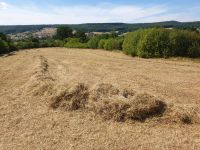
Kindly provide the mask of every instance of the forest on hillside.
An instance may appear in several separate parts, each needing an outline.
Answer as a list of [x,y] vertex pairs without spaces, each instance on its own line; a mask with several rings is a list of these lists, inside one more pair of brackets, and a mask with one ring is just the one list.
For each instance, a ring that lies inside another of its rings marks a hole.
[[157,27],[172,28],[185,29],[185,28],[193,30],[193,29],[200,28],[200,21],[196,22],[185,22],[169,21],[165,21],[167,22],[148,23],[127,24],[123,23],[97,23],[79,24],[75,24],[69,25],[71,24],[65,25],[22,25],[1,25],[0,28],[0,32],[6,34],[11,34],[24,32],[29,31],[33,31],[40,30],[47,27],[54,27],[65,26],[69,27],[73,29],[82,29],[87,32],[101,32],[118,31],[124,33],[122,32],[134,31],[141,28],[148,28]]

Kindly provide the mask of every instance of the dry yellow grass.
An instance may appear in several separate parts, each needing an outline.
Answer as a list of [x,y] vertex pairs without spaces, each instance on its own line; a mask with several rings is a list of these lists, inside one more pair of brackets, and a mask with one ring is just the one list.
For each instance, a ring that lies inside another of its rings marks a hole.
[[[4,57],[0,57],[0,149],[89,149],[185,149],[199,149],[200,145],[200,126],[199,122],[200,106],[200,63],[184,60],[144,59],[132,58],[120,53],[97,50],[84,50],[57,48],[47,48],[21,51],[12,56]],[[131,119],[125,119],[125,122],[118,122],[124,114],[130,112],[137,116],[142,112],[145,116],[152,113],[152,108],[157,108],[158,100],[166,104],[166,109],[161,116],[152,116],[143,122],[139,122]],[[50,107],[56,99],[58,103],[55,108],[59,107],[65,109],[54,109]],[[133,106],[132,111],[126,111],[126,104]],[[110,116],[115,119],[107,120],[101,119]],[[99,113],[103,108],[104,114]],[[142,95],[139,93],[147,93],[147,95]],[[192,122],[189,125],[183,124]],[[92,105],[95,101],[99,102]]]

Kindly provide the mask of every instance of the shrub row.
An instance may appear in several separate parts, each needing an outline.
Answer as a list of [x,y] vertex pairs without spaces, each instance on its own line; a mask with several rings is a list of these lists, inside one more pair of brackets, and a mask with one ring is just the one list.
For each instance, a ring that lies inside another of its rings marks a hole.
[[[13,42],[4,35],[0,33],[0,54],[7,53],[19,49],[37,48],[44,47],[57,47],[80,48],[102,49],[111,50],[123,50],[124,53],[129,55],[143,57],[143,58],[158,57],[175,57],[179,56],[184,57],[200,57],[200,34],[191,31],[172,29],[172,30],[161,28],[153,28],[149,29],[143,29],[133,32],[129,33],[123,37],[118,37],[114,34],[108,35],[110,34],[105,34],[97,36],[91,37],[89,41],[85,38],[79,38],[75,37],[69,38],[63,40],[53,39],[40,40],[36,39],[28,39],[20,41]],[[80,33],[81,35],[84,33]]]
[[123,50],[125,54],[147,58],[152,57],[175,57],[179,56],[186,57],[200,57],[200,36],[198,33],[184,30],[178,30],[174,29],[172,30],[160,28],[151,28],[153,29],[148,29],[140,30],[130,33],[128,33],[125,37],[123,44]]
[[44,40],[30,39],[19,41],[11,42],[13,41],[6,40],[6,41],[1,39],[0,37],[0,54],[3,54],[11,52],[16,50],[23,49],[35,48],[48,47],[63,47],[64,45],[64,41],[60,40],[48,39]]
[[64,43],[62,40],[58,40],[49,39],[45,40],[42,40],[38,41],[40,40],[36,41],[32,40],[27,40],[23,41],[15,42],[14,43],[17,49],[24,49],[33,48],[48,47],[63,47]]
[[8,40],[7,36],[1,33],[0,34],[0,54],[3,54],[8,53],[12,51],[16,50],[16,47],[15,47],[13,42],[9,39]]
[[113,50],[122,50],[123,38],[124,37],[107,37],[103,35],[102,36],[98,36],[91,38],[88,42],[88,48],[94,49],[98,49]]
[[26,39],[19,41],[11,42],[13,41],[8,42],[7,40],[7,36],[3,34],[0,34],[0,53],[8,53],[14,50],[23,49],[35,48],[48,47],[58,47],[77,48],[87,48],[96,49],[101,48],[99,49],[113,50],[117,49],[120,50],[122,49],[123,39],[124,38],[119,38],[116,33],[106,34],[90,37],[89,39],[86,37],[84,32],[80,31],[77,32],[74,36],[70,37],[71,36],[67,36],[65,37],[69,37],[64,39],[65,36],[62,35],[63,29],[68,30],[68,28],[61,27],[59,31],[57,34],[63,37],[61,41],[59,38],[55,39],[50,39],[40,40],[33,38]]
[[0,54],[3,54],[8,52],[9,50],[9,46],[8,42],[4,41],[5,40],[0,39]]
[[122,50],[123,39],[122,37],[118,38],[120,37],[114,38],[105,38],[105,36],[97,36],[90,38],[90,40],[86,43],[82,43],[80,39],[78,38],[68,38],[65,40],[66,42],[64,45],[64,47],[71,48],[85,48],[98,49],[115,50]]

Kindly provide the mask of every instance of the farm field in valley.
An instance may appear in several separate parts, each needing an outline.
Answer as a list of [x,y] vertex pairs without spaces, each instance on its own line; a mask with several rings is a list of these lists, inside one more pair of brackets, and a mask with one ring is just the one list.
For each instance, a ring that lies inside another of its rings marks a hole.
[[[83,149],[177,149],[185,150],[192,149],[198,149],[200,145],[200,65],[199,61],[183,60],[159,59],[151,59],[133,58],[125,55],[120,52],[110,52],[102,50],[78,49],[56,48],[42,48],[19,51],[8,56],[0,56],[0,149]],[[153,108],[148,102],[144,104],[139,101],[136,105],[130,101],[138,99],[142,99],[142,93],[144,98],[152,101]],[[151,99],[158,99],[163,104],[161,108],[157,109],[158,103]],[[135,116],[136,110],[135,106],[141,107],[142,111]],[[131,118],[128,109],[133,107],[135,111],[131,111]],[[90,100],[95,97],[96,101]],[[84,103],[80,102],[84,98]],[[97,102],[100,98],[102,102]],[[78,104],[72,100],[78,101]]]

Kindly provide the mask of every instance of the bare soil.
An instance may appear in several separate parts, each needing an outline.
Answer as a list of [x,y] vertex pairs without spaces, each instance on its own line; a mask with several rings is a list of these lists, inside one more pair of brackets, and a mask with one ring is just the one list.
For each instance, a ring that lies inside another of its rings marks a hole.
[[101,50],[87,50],[56,48],[47,48],[43,49],[35,49],[20,51],[8,56],[0,56],[0,150],[9,149],[26,149],[48,149],[52,150],[63,149],[78,149],[82,150],[95,149],[146,149],[150,150],[171,149],[178,149],[182,150],[199,149],[200,145],[200,65],[198,61],[187,60],[147,59],[133,58],[125,55],[119,52],[109,52]]

